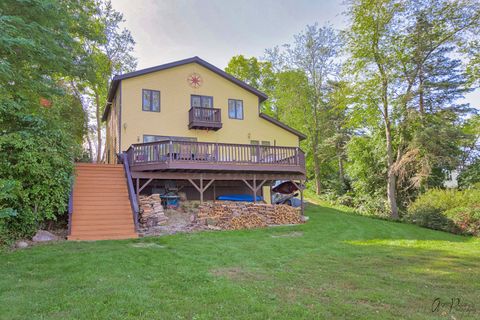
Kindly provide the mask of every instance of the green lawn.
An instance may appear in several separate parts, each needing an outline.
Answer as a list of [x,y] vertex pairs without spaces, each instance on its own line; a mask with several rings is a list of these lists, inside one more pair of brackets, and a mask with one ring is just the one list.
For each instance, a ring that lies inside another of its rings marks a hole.
[[[124,241],[104,241],[93,243],[64,242],[0,254],[0,319],[289,319],[480,319],[480,240],[424,229],[411,225],[396,223],[347,214],[331,208],[312,206],[306,211],[311,220],[306,225],[249,231],[209,232]],[[448,304],[452,298],[459,298],[461,303],[450,311]],[[437,296],[443,304],[433,313],[432,304]]]

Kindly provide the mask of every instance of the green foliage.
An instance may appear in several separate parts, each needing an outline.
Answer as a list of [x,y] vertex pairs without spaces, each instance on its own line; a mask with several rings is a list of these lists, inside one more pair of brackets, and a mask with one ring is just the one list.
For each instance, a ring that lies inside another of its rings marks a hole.
[[[271,63],[267,61],[260,61],[254,57],[247,58],[242,55],[238,55],[231,58],[225,70],[228,73],[243,81],[249,85],[263,92],[269,96],[271,96],[276,85],[277,80]],[[262,106],[262,110],[268,114],[275,115],[275,111],[272,107],[271,101],[267,100]]]
[[464,191],[450,190],[432,189],[423,194],[412,203],[408,209],[408,213],[407,220],[417,224],[428,228],[463,234],[467,234],[480,235],[480,189],[462,190]]
[[66,84],[72,79],[84,77],[89,62],[83,45],[84,41],[97,39],[102,32],[102,24],[94,15],[96,10],[94,1],[29,0],[25,1],[1,1],[0,6],[0,112],[0,179],[0,246],[17,238],[30,236],[44,220],[53,220],[65,212],[73,171],[73,160],[79,156],[85,130],[86,117],[78,99],[69,92]]
[[460,188],[464,189],[471,188],[475,188],[475,187],[480,189],[480,158],[478,158],[475,162],[466,167],[465,169],[461,171],[458,177],[458,183]]

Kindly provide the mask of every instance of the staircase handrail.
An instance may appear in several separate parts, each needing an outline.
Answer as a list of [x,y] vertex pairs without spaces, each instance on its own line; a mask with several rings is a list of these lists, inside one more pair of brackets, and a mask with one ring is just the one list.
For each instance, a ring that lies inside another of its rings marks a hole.
[[121,152],[121,156],[127,181],[127,187],[131,206],[133,214],[134,223],[135,227],[135,231],[138,231],[138,220],[139,208],[136,195],[134,188],[130,169],[129,160],[127,155],[126,152]]

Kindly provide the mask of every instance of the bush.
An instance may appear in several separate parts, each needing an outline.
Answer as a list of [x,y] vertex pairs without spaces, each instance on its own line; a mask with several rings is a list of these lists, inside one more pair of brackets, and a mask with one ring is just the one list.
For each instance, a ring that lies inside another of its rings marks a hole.
[[480,206],[476,208],[459,207],[448,210],[445,212],[445,216],[449,218],[453,222],[454,226],[454,230],[451,232],[457,233],[474,235],[479,236],[480,234]]
[[460,234],[480,235],[480,190],[475,189],[459,191],[457,190],[444,190],[436,189],[428,191],[422,195],[413,203],[409,206],[406,220],[424,227]]

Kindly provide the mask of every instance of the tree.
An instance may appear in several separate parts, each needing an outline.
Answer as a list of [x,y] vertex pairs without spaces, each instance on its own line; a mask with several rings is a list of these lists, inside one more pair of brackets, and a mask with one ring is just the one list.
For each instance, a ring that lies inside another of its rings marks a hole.
[[320,27],[316,24],[311,26],[307,26],[303,32],[295,36],[293,45],[285,45],[283,53],[277,48],[271,49],[266,51],[266,58],[273,63],[282,63],[282,65],[274,67],[280,70],[297,70],[305,74],[307,80],[310,87],[308,99],[308,103],[302,108],[305,112],[302,118],[305,123],[304,127],[308,137],[308,144],[313,164],[316,190],[317,194],[321,193],[322,186],[321,181],[321,167],[322,163],[321,154],[321,146],[326,136],[324,135],[326,128],[329,124],[326,117],[328,106],[325,92],[330,80],[335,80],[339,74],[339,70],[338,55],[340,54],[341,40],[337,32],[332,27],[328,26]]
[[266,101],[262,107],[263,111],[274,116],[277,120],[279,117],[278,111],[272,109],[272,96],[276,83],[276,78],[270,62],[266,61],[260,61],[254,57],[247,58],[242,55],[238,55],[231,58],[225,70],[228,73],[243,81],[249,85],[263,92],[271,98]]
[[[109,0],[105,2],[101,1],[96,1],[96,11],[94,17],[101,22],[102,28],[102,36],[94,39],[88,39],[83,44],[84,48],[87,53],[88,65],[85,78],[71,82],[71,86],[73,91],[82,102],[85,110],[89,113],[89,117],[93,124],[89,122],[89,126],[87,138],[90,150],[92,150],[92,133],[96,138],[96,151],[95,162],[101,162],[104,154],[103,141],[103,125],[101,119],[104,109],[111,78],[116,74],[133,71],[136,67],[137,61],[132,55],[132,51],[135,43],[129,30],[119,27],[124,20],[122,14],[114,10]],[[90,151],[92,160],[94,159],[93,152]]]
[[65,210],[73,173],[73,160],[81,148],[85,116],[76,98],[70,95],[65,85],[65,79],[84,76],[86,56],[82,46],[83,39],[93,39],[97,37],[98,23],[93,17],[94,3],[90,1],[64,1],[60,0],[40,1],[4,1],[0,3],[0,144],[0,209],[3,213],[0,217],[0,243],[17,237],[30,235],[44,219],[54,219]]
[[[414,185],[418,187],[421,181],[426,181],[432,171],[432,167],[445,160],[445,154],[450,154],[452,159],[459,155],[450,142],[462,139],[455,123],[459,121],[462,112],[468,112],[467,107],[453,104],[465,91],[460,62],[450,58],[449,53],[458,52],[459,40],[464,32],[478,24],[478,5],[469,1],[449,1],[445,0],[431,1],[355,0],[350,2],[349,15],[351,23],[348,33],[352,72],[362,90],[356,90],[360,96],[369,91],[368,99],[360,99],[356,106],[357,112],[373,114],[381,120],[376,129],[384,130],[387,179],[387,197],[392,218],[399,218],[397,198],[398,194],[398,184],[404,183],[407,177],[413,177]],[[431,143],[432,132],[437,132],[438,139]],[[426,137],[425,132],[430,132],[430,140]],[[443,127],[442,120],[449,120]]]

